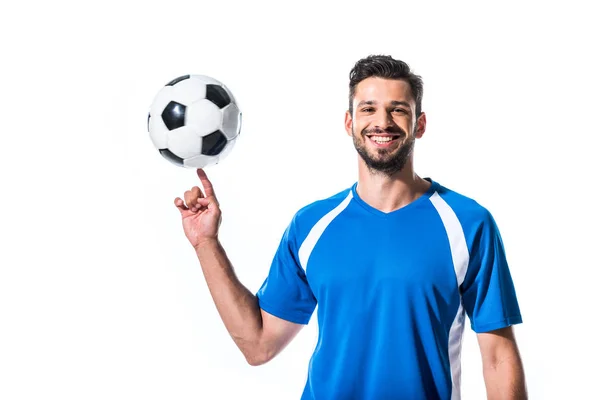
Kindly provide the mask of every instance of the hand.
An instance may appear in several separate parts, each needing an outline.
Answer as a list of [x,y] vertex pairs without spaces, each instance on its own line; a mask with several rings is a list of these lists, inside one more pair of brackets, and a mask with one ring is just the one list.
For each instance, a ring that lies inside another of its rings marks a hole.
[[221,221],[221,212],[212,185],[203,169],[197,169],[197,174],[204,189],[204,195],[197,185],[184,193],[184,197],[185,201],[178,197],[174,200],[175,206],[180,210],[185,235],[196,250],[201,246],[211,241],[216,241],[218,237],[218,231]]

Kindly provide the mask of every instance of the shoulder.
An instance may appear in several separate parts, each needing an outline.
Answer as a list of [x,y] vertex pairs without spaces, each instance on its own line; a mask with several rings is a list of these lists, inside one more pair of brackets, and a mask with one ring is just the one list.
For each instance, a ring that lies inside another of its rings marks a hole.
[[453,190],[435,181],[435,191],[432,197],[433,202],[435,197],[449,208],[459,221],[463,229],[467,231],[477,230],[486,226],[494,226],[495,222],[490,210],[469,195]]
[[293,235],[299,238],[306,237],[312,228],[325,216],[346,204],[351,194],[351,186],[327,197],[315,200],[299,209],[295,213],[292,218],[290,225],[290,230]]

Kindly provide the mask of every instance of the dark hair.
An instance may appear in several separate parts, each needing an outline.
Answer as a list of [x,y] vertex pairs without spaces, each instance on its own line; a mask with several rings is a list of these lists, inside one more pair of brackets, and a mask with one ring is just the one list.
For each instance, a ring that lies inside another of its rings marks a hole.
[[421,106],[423,94],[423,83],[422,78],[411,71],[409,65],[401,60],[397,60],[388,55],[371,55],[356,62],[349,75],[350,79],[349,90],[349,110],[352,115],[352,108],[353,100],[358,83],[367,78],[373,77],[377,77],[389,79],[401,79],[407,81],[410,85],[412,94],[416,104],[416,116],[418,117],[421,113]]

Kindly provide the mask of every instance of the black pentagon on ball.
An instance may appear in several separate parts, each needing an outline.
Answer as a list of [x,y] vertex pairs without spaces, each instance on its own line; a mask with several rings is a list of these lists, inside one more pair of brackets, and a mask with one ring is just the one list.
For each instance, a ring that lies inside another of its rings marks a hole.
[[178,77],[172,80],[164,86],[173,86],[181,81],[185,80],[190,78],[190,75],[185,75]]
[[184,126],[185,122],[185,114],[186,106],[177,102],[171,101],[165,108],[162,113],[162,118],[166,126],[169,130],[173,130]]
[[183,159],[180,157],[171,152],[170,150],[166,149],[159,149],[160,154],[169,161],[179,166],[183,166]]
[[219,130],[218,130],[202,138],[202,148],[201,153],[205,155],[211,156],[215,156],[221,153],[227,143],[227,139],[225,135]]
[[231,100],[228,94],[224,88],[219,85],[213,84],[206,84],[206,98],[212,102],[216,105],[221,109],[230,104]]
[[150,111],[148,114],[147,123],[147,127],[149,133],[150,131],[149,127],[150,121],[150,117],[151,119]]

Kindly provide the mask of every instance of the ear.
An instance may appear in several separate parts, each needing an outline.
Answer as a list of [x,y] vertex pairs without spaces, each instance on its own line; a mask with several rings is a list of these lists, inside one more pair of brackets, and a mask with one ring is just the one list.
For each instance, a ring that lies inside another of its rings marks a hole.
[[426,116],[424,112],[421,112],[421,114],[417,119],[416,129],[414,133],[415,138],[420,139],[423,135],[425,133],[426,127]]
[[352,116],[351,117],[350,111],[346,111],[345,116],[345,127],[346,131],[349,136],[352,136],[352,127],[353,123]]

